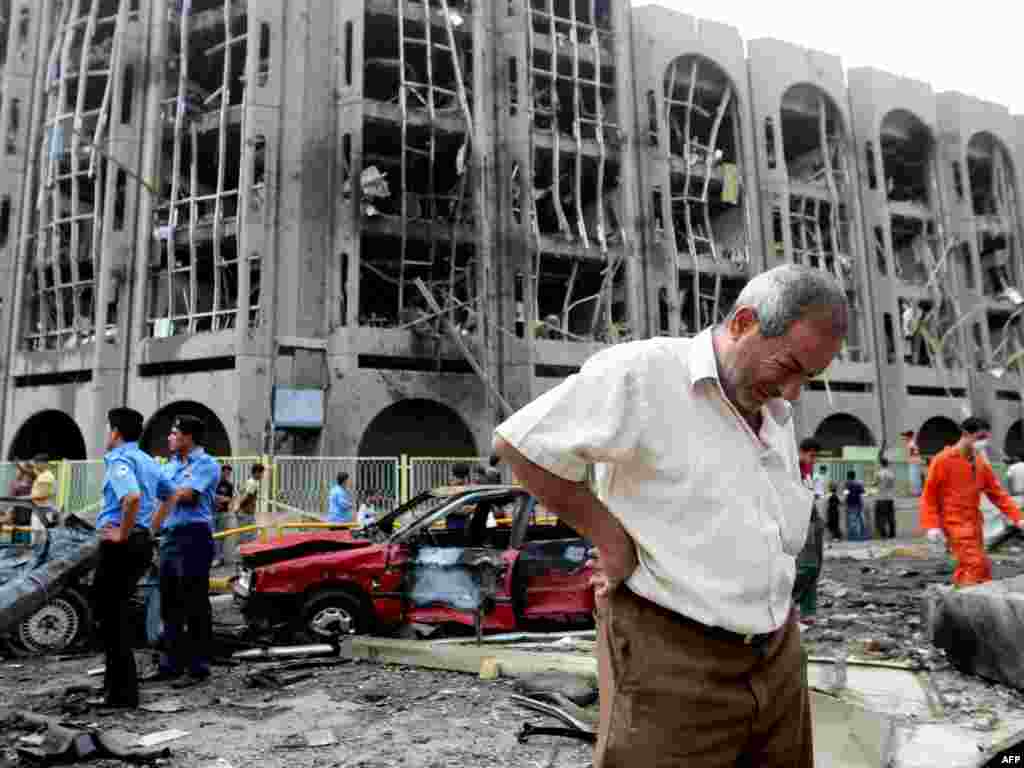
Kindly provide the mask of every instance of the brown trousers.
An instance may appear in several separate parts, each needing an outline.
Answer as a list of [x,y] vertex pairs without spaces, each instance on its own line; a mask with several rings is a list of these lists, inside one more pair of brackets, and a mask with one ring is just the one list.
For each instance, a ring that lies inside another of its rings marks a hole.
[[710,636],[701,627],[621,587],[612,594],[598,624],[598,648],[601,689],[601,719],[594,761],[595,768],[624,768],[631,765],[652,768],[813,767],[811,714],[808,690],[802,681],[800,639],[795,613],[791,613],[787,624],[759,650],[737,641]]

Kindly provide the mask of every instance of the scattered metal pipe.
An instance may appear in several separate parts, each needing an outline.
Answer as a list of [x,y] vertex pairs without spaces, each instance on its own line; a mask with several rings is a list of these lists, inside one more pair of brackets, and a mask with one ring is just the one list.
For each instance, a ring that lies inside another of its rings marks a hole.
[[523,723],[522,727],[517,735],[517,739],[520,744],[525,744],[530,736],[545,735],[576,739],[592,745],[596,743],[596,735],[591,732],[570,728],[533,726],[529,723]]

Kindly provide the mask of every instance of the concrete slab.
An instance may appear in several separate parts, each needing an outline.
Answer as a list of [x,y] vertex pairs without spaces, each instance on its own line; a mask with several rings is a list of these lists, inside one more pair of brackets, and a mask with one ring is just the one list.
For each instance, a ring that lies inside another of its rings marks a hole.
[[[929,718],[938,714],[933,710],[922,674],[908,670],[847,664],[847,682],[840,696],[846,703],[868,709],[880,714],[895,716]],[[808,683],[811,688],[824,692],[831,691],[834,664],[813,662],[808,662]]]
[[1024,658],[1019,641],[1024,629],[1024,575],[970,587],[962,588],[934,585],[929,587],[922,599],[922,616],[927,635],[935,646],[945,650],[952,664],[962,671],[1024,690]]
[[889,759],[895,739],[896,719],[864,708],[831,696],[812,691],[811,700],[815,750],[815,765],[821,768],[878,768],[889,764]]

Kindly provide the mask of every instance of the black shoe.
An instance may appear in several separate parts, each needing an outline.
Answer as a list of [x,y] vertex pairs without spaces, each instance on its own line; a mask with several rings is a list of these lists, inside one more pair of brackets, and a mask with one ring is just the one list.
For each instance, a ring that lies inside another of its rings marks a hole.
[[139,679],[141,683],[156,683],[177,680],[181,677],[182,673],[163,669],[161,669],[156,672]]
[[85,702],[91,706],[100,708],[117,709],[134,709],[138,707],[139,703],[138,698],[118,697],[113,697],[108,695],[101,698],[90,699]]
[[128,698],[112,698],[108,697],[104,699],[103,706],[107,708],[124,709],[136,709],[139,705],[139,700],[136,698],[132,699]]
[[181,679],[172,684],[172,688],[177,689],[183,689],[192,687],[206,682],[210,678],[210,674],[208,671],[204,673],[189,674],[188,676]]

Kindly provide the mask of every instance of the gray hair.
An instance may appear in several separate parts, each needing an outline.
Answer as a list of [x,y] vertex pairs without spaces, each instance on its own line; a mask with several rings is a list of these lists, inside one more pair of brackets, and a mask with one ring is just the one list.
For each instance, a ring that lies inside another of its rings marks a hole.
[[746,306],[755,310],[760,326],[761,335],[768,338],[783,336],[794,322],[802,318],[808,310],[816,308],[829,308],[842,311],[837,316],[834,312],[833,328],[837,336],[846,336],[848,302],[842,287],[833,277],[823,270],[795,264],[784,264],[756,275],[744,286],[730,313],[730,319],[740,307]]

